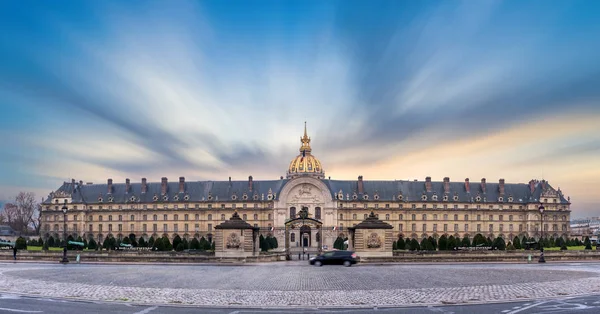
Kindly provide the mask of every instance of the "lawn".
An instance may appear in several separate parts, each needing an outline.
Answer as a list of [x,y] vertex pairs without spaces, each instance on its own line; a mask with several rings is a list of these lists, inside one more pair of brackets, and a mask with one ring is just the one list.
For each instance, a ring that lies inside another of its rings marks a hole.
[[[27,251],[40,251],[42,250],[42,246],[27,246]],[[62,251],[62,248],[60,247],[50,247],[49,250],[52,251]]]
[[[584,250],[585,248],[585,246],[581,245],[583,246],[570,246],[566,248],[569,250],[573,250],[571,251],[580,250]],[[550,251],[559,251],[560,249],[560,247],[552,247],[550,248],[546,248],[543,250]],[[594,247],[595,246],[592,246],[592,250],[595,250]]]

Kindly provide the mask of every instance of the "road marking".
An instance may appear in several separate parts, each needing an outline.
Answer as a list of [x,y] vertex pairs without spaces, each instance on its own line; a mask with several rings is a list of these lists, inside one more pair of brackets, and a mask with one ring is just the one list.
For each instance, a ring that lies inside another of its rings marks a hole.
[[147,308],[141,311],[134,313],[132,314],[146,314],[150,312],[151,311],[152,311],[159,307],[158,306],[154,306],[154,307]]
[[514,314],[537,306],[548,302],[549,301],[545,301],[541,302],[532,304],[529,306],[523,307],[519,309],[512,311],[506,313],[508,314]]
[[0,308],[0,311],[16,312],[23,313],[41,313],[44,311],[36,311],[22,310],[16,309],[4,308]]

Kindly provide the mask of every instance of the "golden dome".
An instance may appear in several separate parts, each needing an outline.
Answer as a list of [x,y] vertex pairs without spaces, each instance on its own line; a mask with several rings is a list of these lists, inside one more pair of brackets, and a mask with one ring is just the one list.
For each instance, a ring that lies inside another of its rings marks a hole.
[[300,154],[295,158],[291,162],[288,169],[287,176],[288,179],[307,175],[314,176],[318,178],[324,178],[324,172],[320,161],[315,157],[311,154],[310,139],[307,135],[306,124],[305,121],[304,136],[300,138],[302,144],[300,148]]

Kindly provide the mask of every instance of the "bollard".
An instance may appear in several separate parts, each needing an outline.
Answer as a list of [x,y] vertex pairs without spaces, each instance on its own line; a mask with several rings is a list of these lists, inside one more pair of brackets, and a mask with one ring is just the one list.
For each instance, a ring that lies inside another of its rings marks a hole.
[[532,257],[532,256],[530,253],[528,256],[528,263],[531,263]]
[[309,252],[307,255],[307,259],[310,260],[310,255]]
[[80,254],[77,254],[76,257],[76,263],[80,263]]
[[302,254],[298,253],[298,260],[301,260],[301,255]]

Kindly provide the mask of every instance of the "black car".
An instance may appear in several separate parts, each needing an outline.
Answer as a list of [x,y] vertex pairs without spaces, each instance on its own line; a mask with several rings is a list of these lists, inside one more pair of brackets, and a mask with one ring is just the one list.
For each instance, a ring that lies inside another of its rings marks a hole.
[[357,263],[357,255],[352,251],[348,251],[339,250],[335,251],[326,252],[310,259],[309,263],[316,266],[329,265],[343,265],[347,267]]

